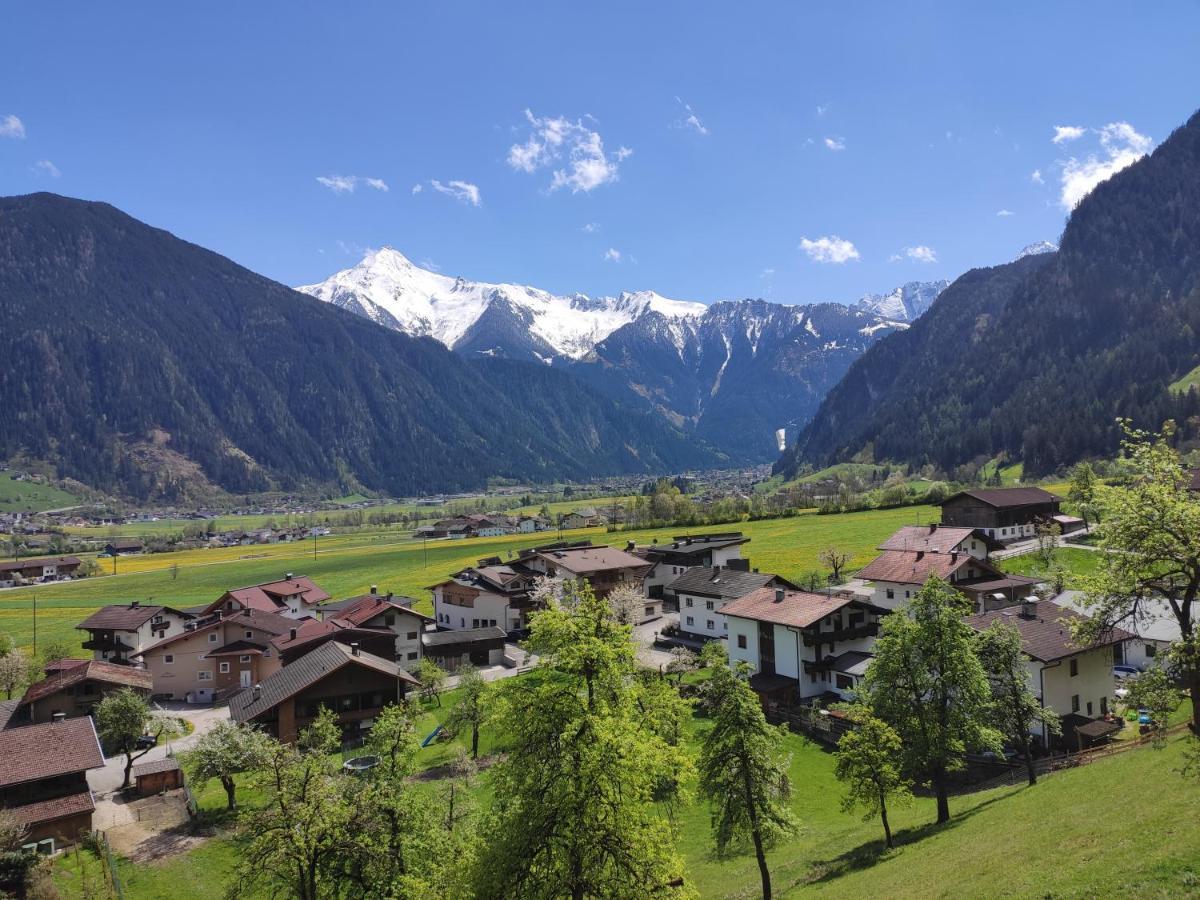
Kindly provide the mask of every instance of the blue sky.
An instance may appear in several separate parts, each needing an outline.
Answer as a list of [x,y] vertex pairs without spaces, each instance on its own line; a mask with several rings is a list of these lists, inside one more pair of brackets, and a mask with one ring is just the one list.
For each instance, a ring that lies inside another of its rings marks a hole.
[[968,268],[1008,260],[1026,243],[1059,236],[1069,203],[1091,183],[1157,144],[1200,105],[1200,10],[1195,3],[1155,4],[1152,15],[1123,3],[1002,4],[618,3],[264,3],[242,4],[27,4],[6,6],[0,72],[0,194],[45,190],[105,201],[288,284],[316,281],[357,261],[362,248],[388,244],[449,274],[595,294],[647,287],[674,298],[704,300],[762,295],[779,301],[848,300],[910,280],[955,276]]

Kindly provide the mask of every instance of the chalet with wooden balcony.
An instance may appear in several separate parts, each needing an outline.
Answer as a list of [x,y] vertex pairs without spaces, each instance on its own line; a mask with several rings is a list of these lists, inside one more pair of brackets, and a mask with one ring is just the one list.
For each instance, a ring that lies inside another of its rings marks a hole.
[[75,628],[88,632],[88,637],[81,643],[84,649],[92,651],[94,659],[124,665],[132,665],[130,657],[142,651],[154,643],[182,632],[187,622],[194,618],[191,614],[174,608],[133,602],[123,605],[111,605],[103,607],[78,624]]

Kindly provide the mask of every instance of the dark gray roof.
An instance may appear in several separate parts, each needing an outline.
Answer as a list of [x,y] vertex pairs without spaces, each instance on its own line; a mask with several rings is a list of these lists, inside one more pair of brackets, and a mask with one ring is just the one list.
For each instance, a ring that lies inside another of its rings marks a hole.
[[968,496],[995,508],[1013,508],[1057,502],[1062,502],[1063,498],[1039,487],[1012,487],[1010,488],[970,489],[958,492],[942,501],[943,506],[962,496]]
[[864,675],[868,666],[874,658],[873,654],[860,651],[847,651],[834,658],[831,666],[833,671],[858,676]]
[[335,641],[325,643],[267,677],[254,688],[241,692],[229,700],[230,718],[240,722],[249,721],[347,665],[359,665],[416,685],[420,683],[395,663],[361,650],[356,656],[350,647]]
[[676,594],[682,593],[729,599],[741,597],[769,584],[778,577],[773,574],[741,571],[725,567],[700,566],[691,568],[667,585],[666,590]]
[[6,728],[21,706],[21,698],[0,702],[0,730]]
[[429,632],[422,634],[421,639],[423,646],[432,647],[488,640],[505,639],[507,635],[505,631],[497,625],[478,628],[451,630],[436,632]]
[[983,631],[993,622],[999,620],[1015,626],[1020,633],[1024,653],[1037,661],[1048,662],[1077,655],[1086,651],[1131,639],[1135,636],[1119,628],[1111,628],[1092,643],[1085,645],[1075,644],[1071,632],[1071,623],[1088,617],[1050,601],[1028,601],[1028,606],[1018,605],[967,617],[963,620],[977,631]]
[[85,630],[100,629],[125,630],[130,631],[135,630],[158,614],[165,612],[177,612],[172,608],[156,605],[131,604],[122,605],[109,605],[101,608],[77,625],[76,628]]
[[179,770],[181,767],[178,759],[173,756],[169,756],[160,759],[136,765],[132,769],[131,773],[135,778],[142,775]]
[[673,558],[688,557],[701,554],[707,551],[748,543],[751,539],[738,532],[707,535],[678,535],[669,543],[663,543],[645,546],[640,549],[663,558]]

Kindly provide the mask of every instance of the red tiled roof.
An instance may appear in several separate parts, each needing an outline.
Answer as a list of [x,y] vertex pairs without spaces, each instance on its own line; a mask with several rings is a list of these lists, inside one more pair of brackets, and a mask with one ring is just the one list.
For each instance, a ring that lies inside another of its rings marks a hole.
[[152,674],[147,670],[96,660],[83,660],[80,664],[58,669],[40,681],[29,686],[22,700],[22,704],[29,704],[85,681],[92,681],[149,691],[152,687]]
[[949,582],[951,575],[973,565],[986,574],[998,574],[992,566],[967,554],[906,552],[895,550],[884,550],[856,576],[865,580],[923,585],[933,575]]
[[965,527],[930,525],[915,525],[902,527],[879,546],[879,550],[917,551],[949,553],[975,532],[973,528]]
[[1130,633],[1118,628],[1112,628],[1090,645],[1078,645],[1073,640],[1070,627],[1072,622],[1085,621],[1088,617],[1050,601],[1028,601],[1034,614],[1030,616],[1022,614],[1023,606],[1014,606],[966,617],[964,621],[978,631],[984,630],[993,622],[999,620],[1015,626],[1020,633],[1023,651],[1033,659],[1048,662],[1076,655],[1094,648],[1107,646],[1134,638]]
[[164,639],[139,652],[131,655],[135,657],[143,657],[157,650],[197,634],[207,631],[224,623],[241,624],[247,628],[259,630],[272,635],[285,634],[299,622],[314,621],[310,619],[293,619],[272,613],[250,609],[219,615],[214,614],[207,621],[203,620],[193,628]]
[[389,610],[399,613],[409,613],[421,619],[432,620],[432,617],[425,615],[379,595],[365,595],[358,598],[352,603],[343,607],[328,617],[356,625],[360,625]]
[[303,603],[311,605],[329,599],[330,595],[318,586],[307,575],[288,579],[231,590],[225,593],[208,607],[210,612],[221,607],[230,599],[236,600],[241,606],[264,612],[275,612],[286,605],[282,598],[298,594],[302,595]]
[[854,597],[838,594],[827,595],[803,591],[784,591],[782,600],[776,601],[777,592],[775,588],[763,587],[724,605],[720,610],[723,615],[779,624],[799,628],[809,627],[824,617],[854,602]]
[[534,551],[536,555],[558,568],[575,575],[585,575],[595,572],[628,568],[647,572],[652,566],[645,560],[619,549],[606,546],[586,546]]
[[8,810],[22,825],[29,827],[84,813],[94,812],[95,806],[94,799],[90,789],[66,796],[13,807]]
[[84,716],[51,723],[10,728],[0,731],[0,788],[22,783],[100,767],[105,764],[91,717]]

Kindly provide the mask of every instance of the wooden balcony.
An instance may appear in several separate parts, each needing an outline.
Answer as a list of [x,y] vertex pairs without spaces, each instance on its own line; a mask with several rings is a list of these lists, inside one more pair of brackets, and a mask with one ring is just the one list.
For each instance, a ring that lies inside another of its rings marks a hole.
[[806,631],[802,633],[802,639],[805,647],[810,647],[820,643],[831,643],[877,636],[879,631],[879,622],[866,622],[857,625],[826,631]]

